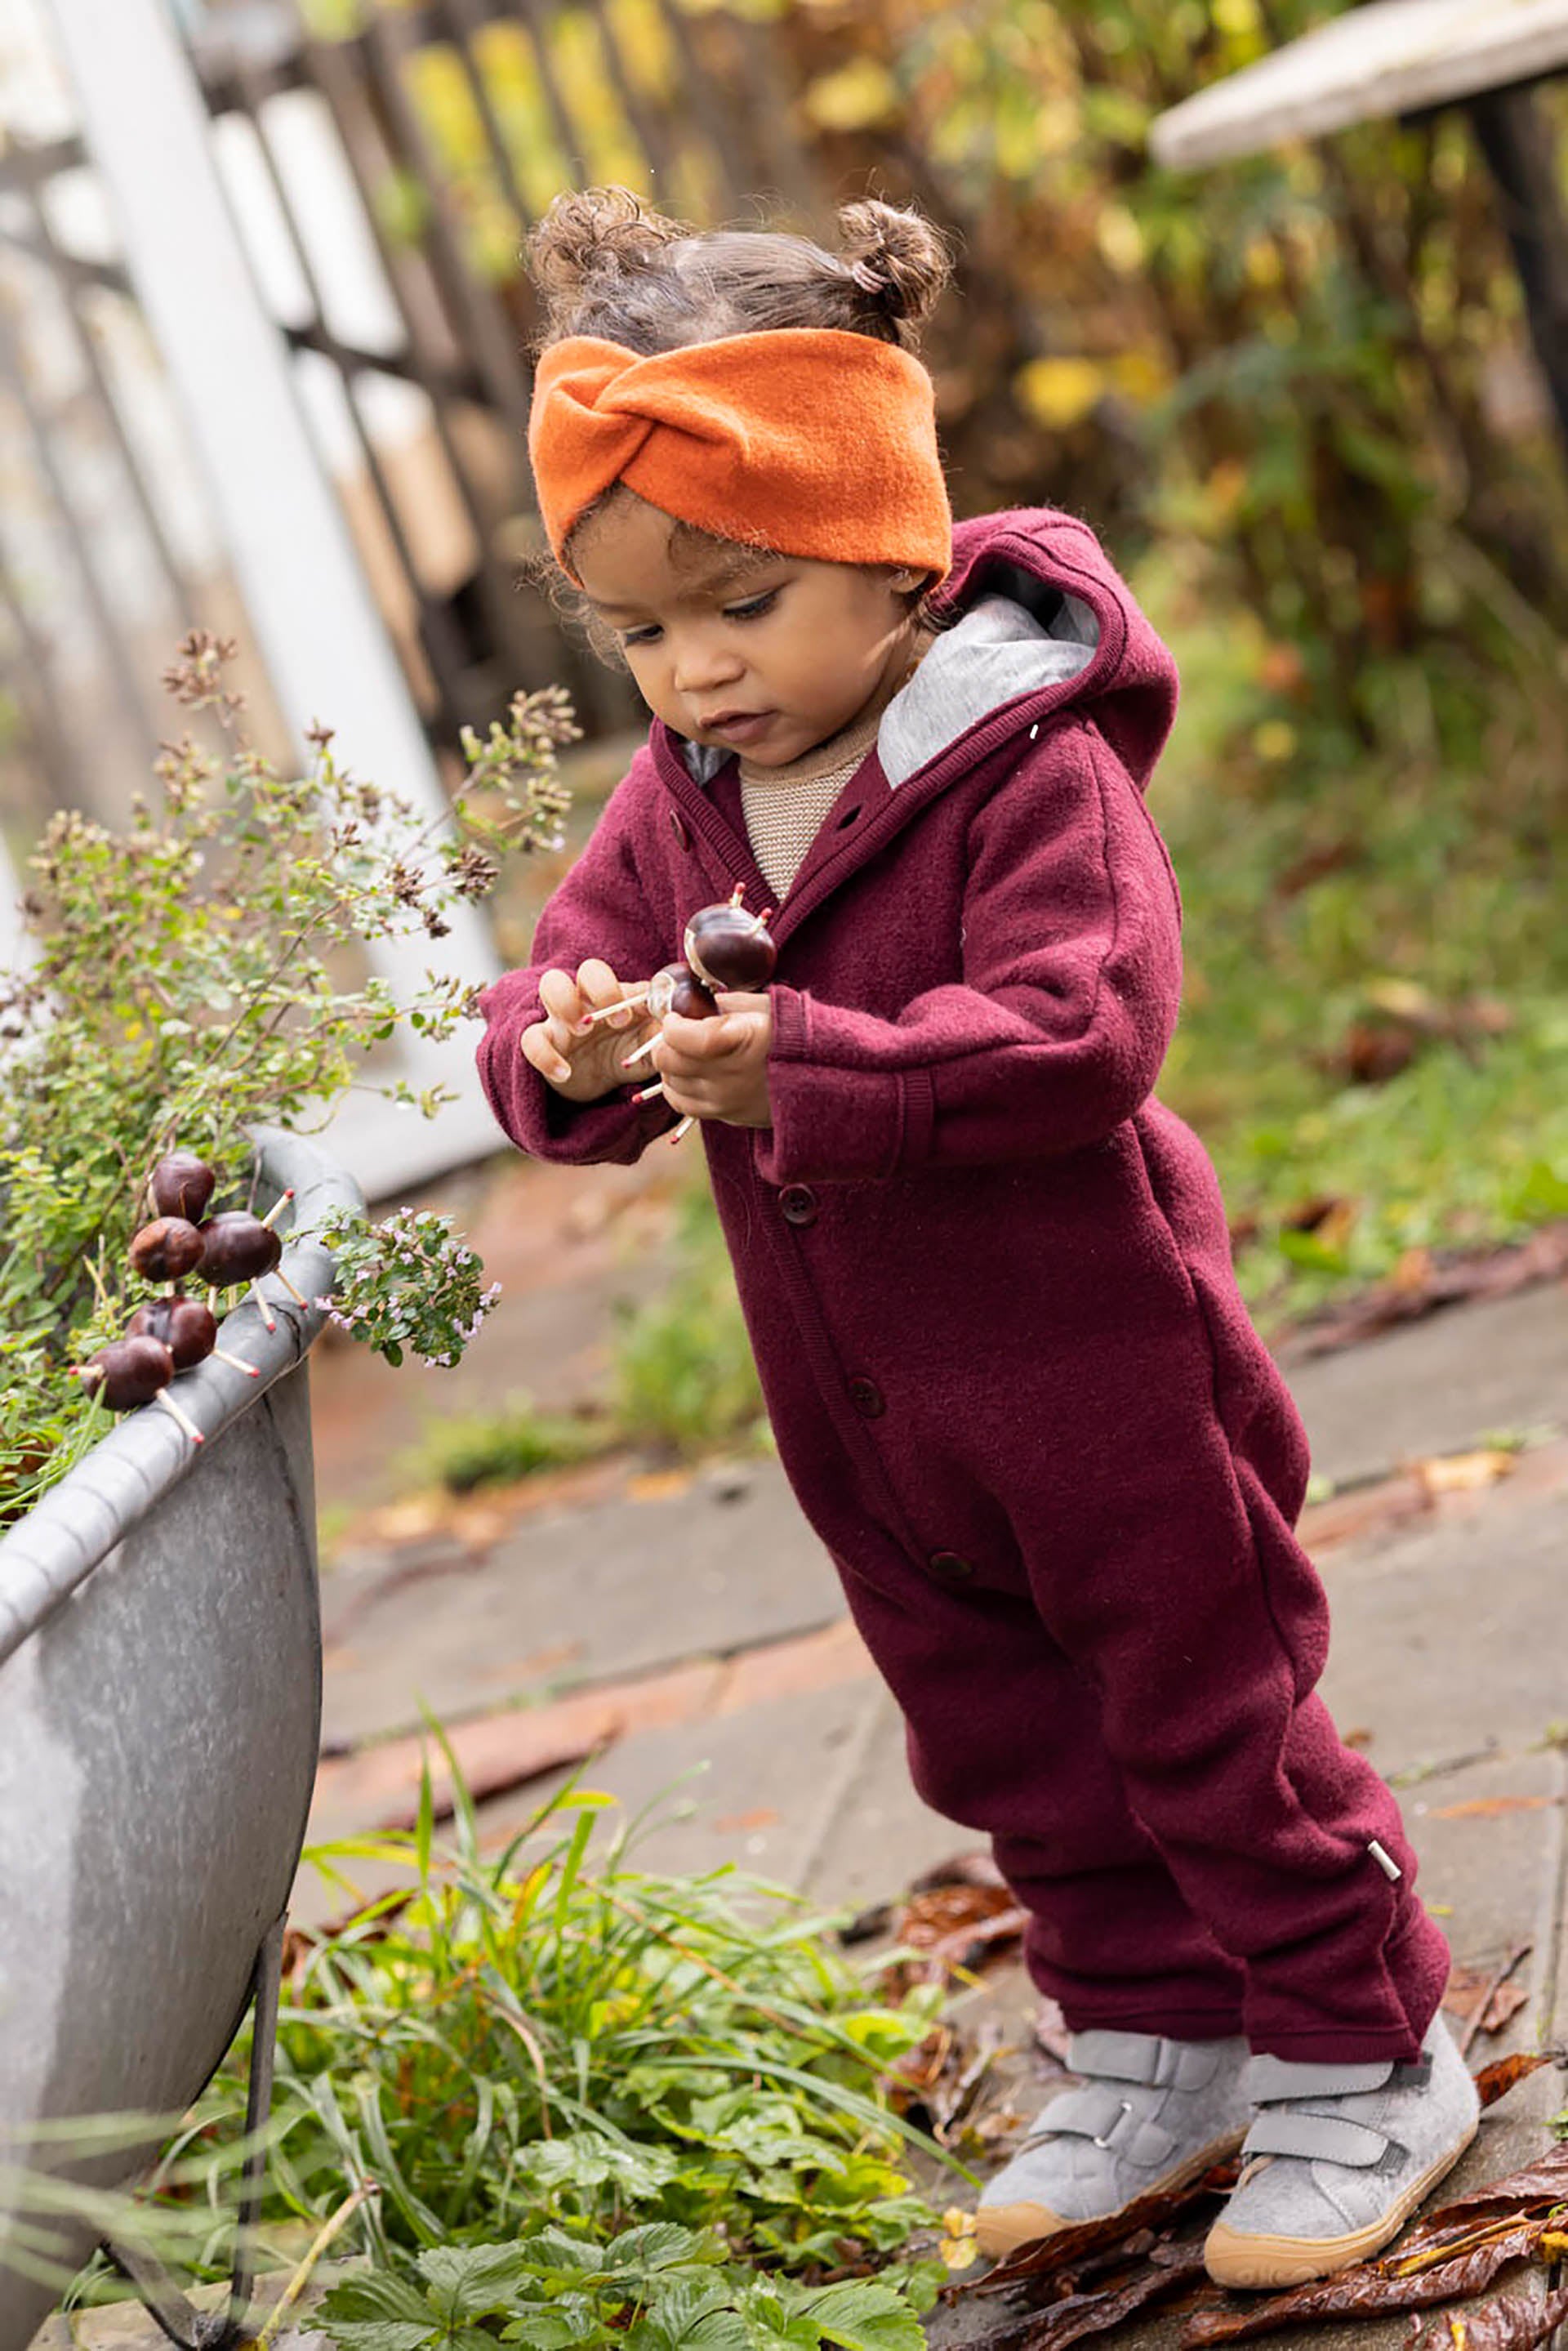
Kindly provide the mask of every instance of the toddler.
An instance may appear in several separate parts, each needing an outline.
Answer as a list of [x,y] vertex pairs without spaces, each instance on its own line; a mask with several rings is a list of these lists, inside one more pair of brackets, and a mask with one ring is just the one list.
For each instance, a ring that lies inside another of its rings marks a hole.
[[[1178,1013],[1177,885],[1143,796],[1177,702],[1173,663],[1082,521],[1038,507],[952,522],[916,334],[950,266],[939,235],[918,215],[869,201],[842,210],[838,254],[782,233],[690,233],[611,189],[558,199],[530,248],[547,317],[529,434],[541,512],[557,560],[653,712],[649,737],[539,924],[532,964],[488,990],[480,1069],[497,1119],[524,1151],[568,1163],[632,1159],[687,1114],[700,1126],[783,1464],[903,1712],[915,1784],[936,1809],[992,1838],[1001,1870],[1029,1915],[1028,1967],[1067,2019],[1074,2075],[979,2205],[979,2242],[992,2255],[1194,2177],[1241,2146],[1243,2173],[1205,2249],[1220,2283],[1274,2287],[1333,2271],[1384,2245],[1471,2138],[1478,2101],[1438,2011],[1449,1953],[1419,1900],[1395,1800],[1314,1696],[1328,1637],[1324,1592],[1293,1532],[1308,1469],[1301,1423],[1235,1290],[1217,1180],[1197,1139],[1151,1093]],[[687,919],[735,887],[772,914],[777,978],[702,1021],[623,1004],[677,954]]]

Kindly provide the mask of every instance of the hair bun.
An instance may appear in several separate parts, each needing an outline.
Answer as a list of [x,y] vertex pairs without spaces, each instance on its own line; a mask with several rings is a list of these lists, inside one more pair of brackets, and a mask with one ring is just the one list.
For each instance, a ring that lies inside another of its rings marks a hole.
[[652,264],[663,248],[692,235],[691,228],[656,213],[625,186],[610,184],[557,194],[528,236],[525,250],[526,268],[544,301],[554,333],[571,331],[566,320],[578,294],[589,284]]
[[837,214],[840,257],[853,281],[881,317],[916,327],[930,315],[952,271],[952,252],[941,232],[921,214],[869,197],[840,207]]

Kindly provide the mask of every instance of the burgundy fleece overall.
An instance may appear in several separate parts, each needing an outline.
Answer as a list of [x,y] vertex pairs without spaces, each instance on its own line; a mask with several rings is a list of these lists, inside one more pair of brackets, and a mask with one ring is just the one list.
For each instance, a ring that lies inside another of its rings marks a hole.
[[[993,1838],[1000,1866],[1031,1913],[1030,1967],[1076,2030],[1107,2025],[1200,2039],[1244,2031],[1255,2049],[1311,2061],[1411,2060],[1443,1991],[1449,1953],[1414,1892],[1414,1863],[1393,1798],[1367,1763],[1343,1745],[1315,1691],[1328,1640],[1323,1588],[1293,1534],[1308,1465],[1299,1417],[1236,1292],[1219,1187],[1199,1143],[1151,1093],[1178,1012],[1180,916],[1171,870],[1142,795],[1175,708],[1171,661],[1083,524],[1028,509],[961,524],[947,598],[964,610],[1004,562],[1084,602],[1098,622],[1098,647],[1079,675],[1003,703],[894,787],[873,752],[846,787],[776,914],[770,1128],[701,1127],[781,1457],[803,1509],[838,1564],[857,1622],[906,1715],[915,1782],[935,1808]],[[488,991],[479,1066],[497,1119],[524,1150],[560,1161],[631,1160],[673,1121],[662,1102],[566,1104],[520,1057],[542,969],[601,955],[629,983],[670,959],[690,914],[744,882],[753,906],[770,902],[746,838],[733,760],[703,788],[659,723],[539,925],[532,965]]]

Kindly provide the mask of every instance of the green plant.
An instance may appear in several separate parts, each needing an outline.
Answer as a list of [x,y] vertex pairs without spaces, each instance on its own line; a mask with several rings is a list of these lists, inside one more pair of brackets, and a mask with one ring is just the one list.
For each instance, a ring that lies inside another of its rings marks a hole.
[[649,1302],[619,1308],[620,1327],[614,1348],[612,1414],[627,1441],[649,1441],[688,1455],[760,1433],[766,1425],[754,1362],[711,1190],[705,1181],[684,1195],[674,1236],[671,1282]]
[[592,1458],[623,1441],[618,1427],[607,1415],[541,1413],[527,1395],[514,1395],[499,1413],[454,1415],[434,1422],[407,1461],[415,1477],[436,1481],[453,1493],[464,1493],[488,1483],[510,1481]]
[[[546,2351],[635,2340],[643,2350],[833,2342],[850,2351],[914,2351],[941,2264],[910,2257],[910,2240],[936,2217],[910,2187],[908,2149],[950,2163],[895,2116],[881,2079],[929,2031],[936,1993],[929,1988],[888,2006],[836,1950],[796,1897],[722,1872],[690,1881],[634,1867],[636,1827],[592,1855],[589,1837],[607,1799],[573,1789],[552,1800],[503,1851],[486,1855],[461,1780],[452,1844],[436,1846],[429,1772],[414,1832],[321,1849],[312,1858],[338,1885],[358,1863],[409,1874],[412,1894],[388,1894],[313,1943],[295,1967],[280,2022],[268,2220],[315,2227],[360,2195],[351,2225],[373,2268],[333,2291],[323,2321],[346,2351],[419,2351],[425,2342],[515,2340]],[[192,2194],[219,2217],[231,2194],[228,2137],[243,2107],[240,2049],[168,2152],[190,2227]],[[221,2221],[206,2251],[215,2267],[225,2251]]]
[[[330,730],[314,729],[308,773],[281,777],[236,735],[239,701],[223,683],[232,646],[195,632],[165,681],[184,707],[211,714],[223,734],[221,758],[185,737],[158,760],[159,805],[139,799],[118,832],[72,810],[55,817],[32,860],[24,912],[36,948],[32,961],[0,979],[0,1188],[6,1227],[0,1263],[0,1519],[16,1515],[73,1463],[104,1423],[70,1369],[117,1332],[147,1291],[124,1259],[150,1168],[176,1142],[221,1168],[226,1180],[214,1207],[246,1198],[253,1121],[322,1125],[348,1086],[368,1085],[433,1114],[445,1094],[378,1078],[371,1054],[400,1028],[439,1040],[472,1010],[472,988],[459,977],[432,975],[402,999],[379,973],[357,981],[344,972],[364,945],[409,931],[441,937],[453,902],[484,896],[508,848],[556,848],[565,798],[555,769],[557,748],[577,732],[558,690],[519,697],[486,740],[464,734],[469,773],[441,838],[399,796],[358,779],[333,758]],[[479,1262],[441,1220],[402,1214],[381,1227],[345,1226],[337,1315],[395,1362],[405,1345],[452,1362],[491,1304]]]

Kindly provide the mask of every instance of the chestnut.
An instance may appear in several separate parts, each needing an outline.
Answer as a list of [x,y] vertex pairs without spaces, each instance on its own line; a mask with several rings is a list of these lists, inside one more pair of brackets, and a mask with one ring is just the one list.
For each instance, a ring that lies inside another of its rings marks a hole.
[[277,1267],[282,1254],[282,1238],[270,1226],[244,1210],[231,1210],[207,1220],[199,1229],[203,1246],[202,1267],[206,1280],[217,1289],[254,1281]]
[[210,1356],[236,1367],[253,1378],[260,1375],[258,1367],[216,1345],[217,1323],[210,1309],[198,1301],[176,1294],[149,1301],[138,1310],[127,1326],[126,1336],[149,1335],[163,1342],[172,1353],[176,1373],[186,1371]]
[[104,1345],[89,1364],[77,1368],[77,1375],[87,1385],[96,1388],[98,1399],[115,1412],[133,1409],[151,1401],[173,1377],[175,1364],[170,1346],[151,1334],[135,1334]]
[[204,1217],[217,1182],[214,1170],[197,1155],[186,1151],[175,1151],[165,1155],[155,1166],[149,1180],[149,1192],[153,1208],[161,1217],[178,1217],[197,1224]]
[[777,949],[766,928],[766,914],[753,914],[741,904],[739,890],[731,901],[704,907],[692,915],[684,932],[683,948],[687,962],[701,979],[715,989],[745,991],[760,988],[771,978],[777,961]]
[[197,1300],[172,1295],[150,1301],[139,1309],[127,1326],[126,1336],[150,1335],[168,1346],[177,1373],[186,1371],[213,1353],[216,1343],[217,1323],[210,1310]]
[[203,1260],[203,1233],[189,1220],[180,1216],[164,1216],[140,1228],[131,1239],[128,1254],[132,1270],[150,1280],[177,1281],[194,1270]]
[[648,1011],[660,1020],[671,1011],[687,1018],[701,1019],[714,1016],[720,1010],[713,992],[685,963],[677,962],[660,968],[649,983],[647,1003]]

